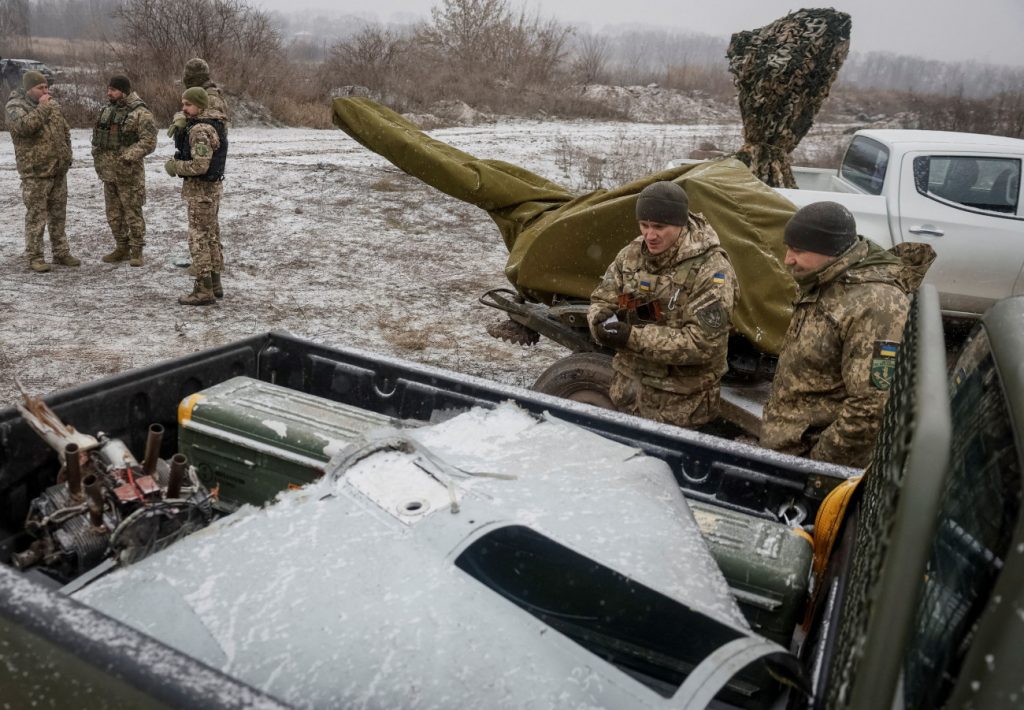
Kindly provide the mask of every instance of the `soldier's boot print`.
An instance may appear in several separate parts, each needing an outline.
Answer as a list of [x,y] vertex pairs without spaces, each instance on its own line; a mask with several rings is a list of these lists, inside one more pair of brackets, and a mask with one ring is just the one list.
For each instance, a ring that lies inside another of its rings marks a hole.
[[59,265],[70,267],[79,267],[82,261],[69,253],[58,255],[53,256],[53,263]]
[[117,263],[126,260],[129,256],[129,251],[126,245],[118,244],[113,251],[103,256],[100,260],[106,263]]
[[223,298],[224,293],[222,285],[220,272],[215,271],[211,273],[212,290],[214,295],[217,299]]
[[193,291],[189,294],[179,297],[178,301],[180,305],[197,306],[211,305],[217,300],[213,292],[212,277],[208,275],[195,279]]
[[133,267],[140,267],[144,263],[142,251],[142,247],[136,247],[134,246],[130,248],[129,257],[130,255],[129,264]]
[[51,269],[50,265],[41,258],[35,258],[30,261],[29,268],[33,271],[39,273],[45,273],[50,271]]

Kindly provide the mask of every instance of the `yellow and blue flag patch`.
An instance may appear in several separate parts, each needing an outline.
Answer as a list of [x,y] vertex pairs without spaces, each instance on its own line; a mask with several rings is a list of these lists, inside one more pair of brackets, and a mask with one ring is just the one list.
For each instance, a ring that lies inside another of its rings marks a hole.
[[875,341],[870,370],[870,383],[877,389],[888,390],[891,386],[895,369],[895,360],[901,344],[894,341]]
[[726,283],[726,277],[724,272],[716,272],[712,278],[712,283],[718,285]]

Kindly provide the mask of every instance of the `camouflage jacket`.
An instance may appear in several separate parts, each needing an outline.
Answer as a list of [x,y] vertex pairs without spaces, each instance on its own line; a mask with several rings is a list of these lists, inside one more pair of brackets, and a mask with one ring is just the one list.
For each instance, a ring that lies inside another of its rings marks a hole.
[[[191,160],[175,160],[175,168],[178,176],[184,178],[182,188],[182,197],[187,200],[208,198],[222,188],[220,183],[193,179],[188,179],[203,175],[209,169],[212,157],[220,146],[220,139],[215,128],[207,123],[194,123],[188,127],[188,142],[191,154]],[[207,107],[195,118],[224,121],[223,113]]]
[[157,143],[157,130],[152,114],[136,93],[132,92],[117,103],[109,105],[102,110],[93,133],[92,153],[97,174],[102,181],[126,182],[137,184],[144,182],[143,158],[155,151]]
[[206,110],[213,113],[219,113],[226,127],[230,124],[230,117],[229,109],[220,89],[212,81],[208,81],[203,84],[204,91],[206,90],[209,100],[208,106]]
[[[733,268],[714,230],[701,214],[690,214],[687,231],[672,248],[655,257],[649,254],[641,236],[619,252],[592,295],[588,318],[591,331],[611,311],[634,325],[626,348],[615,355],[612,365],[617,371],[652,387],[682,394],[690,394],[716,386],[727,369],[727,347],[731,315],[737,295],[737,282]],[[623,308],[623,301],[632,298],[641,308]]]
[[22,88],[12,91],[6,106],[6,125],[11,134],[15,152],[18,173],[23,178],[50,178],[66,173],[72,162],[72,154],[69,128],[57,102],[51,98],[47,103],[39,103],[31,99]]
[[907,290],[921,279],[908,276],[903,261],[862,237],[845,253],[803,283],[784,342],[770,396],[764,410],[761,445],[775,450],[849,466],[864,467],[869,461],[879,427],[909,306]]

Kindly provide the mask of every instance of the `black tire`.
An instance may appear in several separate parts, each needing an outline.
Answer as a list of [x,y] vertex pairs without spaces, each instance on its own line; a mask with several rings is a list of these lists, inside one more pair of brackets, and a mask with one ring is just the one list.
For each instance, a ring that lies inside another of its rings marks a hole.
[[610,356],[600,353],[589,352],[573,354],[556,362],[543,372],[533,385],[532,389],[539,392],[593,405],[607,409],[615,409],[608,394],[613,375]]

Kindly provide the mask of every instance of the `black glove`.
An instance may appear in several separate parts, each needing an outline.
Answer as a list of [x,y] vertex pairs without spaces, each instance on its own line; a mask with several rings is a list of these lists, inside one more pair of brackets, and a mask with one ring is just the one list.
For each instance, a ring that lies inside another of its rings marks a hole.
[[595,328],[595,332],[598,342],[608,347],[618,350],[626,349],[632,327],[626,322],[618,321],[610,323],[598,323]]

